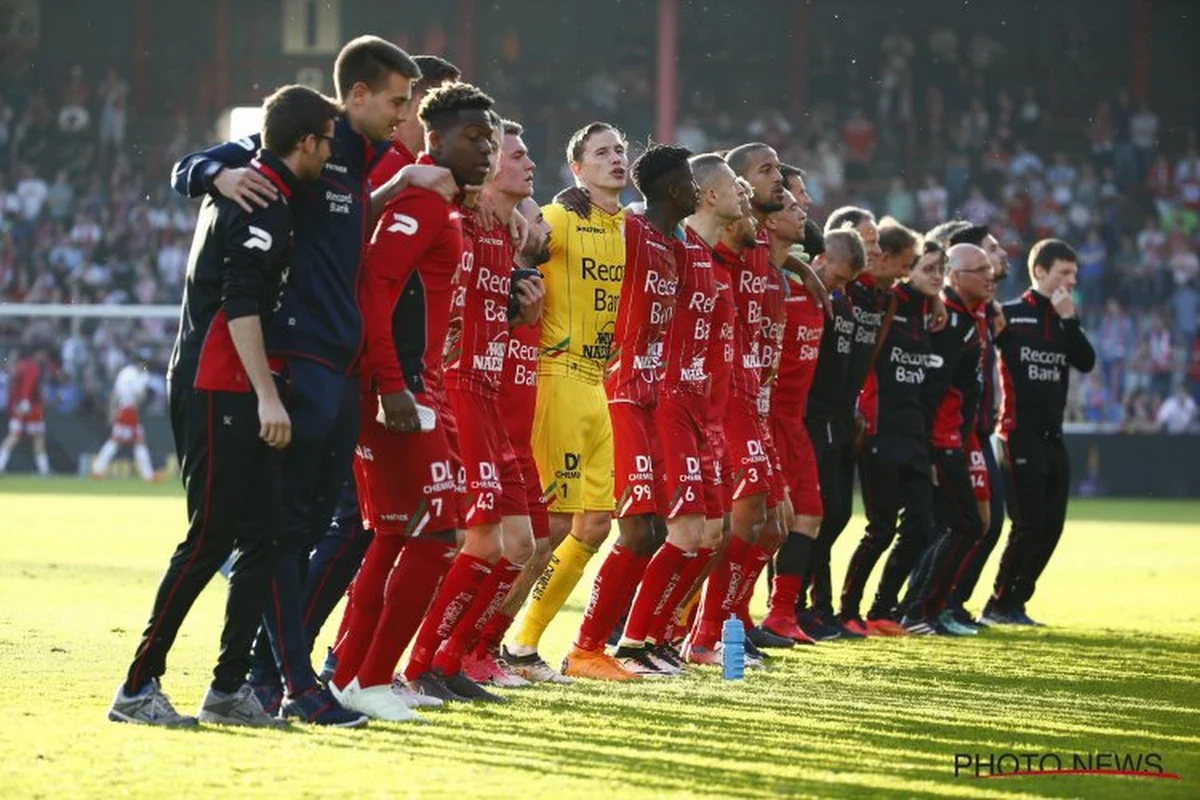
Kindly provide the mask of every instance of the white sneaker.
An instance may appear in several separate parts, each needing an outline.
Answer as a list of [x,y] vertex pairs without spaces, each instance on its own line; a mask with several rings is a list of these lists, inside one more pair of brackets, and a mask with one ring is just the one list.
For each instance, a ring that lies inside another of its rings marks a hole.
[[418,693],[411,690],[402,675],[396,675],[391,685],[391,691],[410,709],[423,707],[430,708],[437,708],[444,706],[444,701],[440,698]]
[[407,706],[400,697],[393,693],[391,685],[381,685],[364,688],[359,688],[352,693],[343,691],[342,704],[346,709],[359,712],[377,720],[388,721],[402,721],[423,722],[424,720]]
[[344,688],[338,688],[331,679],[327,685],[330,692],[341,705],[346,706],[346,698],[352,696],[361,689],[357,676]]

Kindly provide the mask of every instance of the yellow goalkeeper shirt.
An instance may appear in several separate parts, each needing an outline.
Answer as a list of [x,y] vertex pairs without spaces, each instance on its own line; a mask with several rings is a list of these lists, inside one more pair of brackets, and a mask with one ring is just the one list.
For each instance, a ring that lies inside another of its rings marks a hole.
[[591,382],[602,382],[613,344],[613,331],[625,268],[624,209],[612,215],[594,206],[589,218],[583,218],[559,205],[551,204],[541,209],[551,229],[550,260],[540,268],[545,277],[546,294],[542,317],[539,369],[542,374],[570,374]]

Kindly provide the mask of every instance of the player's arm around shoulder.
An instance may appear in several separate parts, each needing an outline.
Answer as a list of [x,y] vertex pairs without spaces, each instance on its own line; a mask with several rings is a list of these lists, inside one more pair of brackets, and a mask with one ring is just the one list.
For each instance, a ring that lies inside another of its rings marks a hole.
[[407,277],[419,259],[437,239],[449,220],[448,206],[443,197],[434,191],[418,187],[408,187],[385,206],[376,225],[367,253],[367,265],[370,272],[392,278]]

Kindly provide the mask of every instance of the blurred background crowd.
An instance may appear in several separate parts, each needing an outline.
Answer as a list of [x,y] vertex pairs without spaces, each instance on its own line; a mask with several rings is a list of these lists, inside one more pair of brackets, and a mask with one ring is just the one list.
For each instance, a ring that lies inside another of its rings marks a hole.
[[[853,19],[839,4],[765,2],[754,11],[705,5],[679,1],[673,138],[699,153],[757,139],[775,145],[784,161],[805,168],[818,219],[845,202],[865,205],[921,230],[955,216],[988,225],[1011,255],[1010,277],[998,289],[1004,299],[1026,289],[1025,254],[1035,240],[1054,235],[1074,244],[1081,259],[1077,301],[1098,353],[1100,368],[1074,383],[1069,419],[1115,430],[1195,430],[1200,381],[1200,176],[1194,95],[1185,65],[1143,64],[1142,26],[1160,43],[1176,29],[1168,12],[1187,3],[1126,0],[1097,4],[1065,0],[1035,15],[1025,2],[997,2],[968,16],[939,12],[959,5],[931,1],[896,25],[885,16],[904,4],[865,3]],[[253,104],[276,83],[295,80],[298,70],[329,92],[328,56],[283,54],[253,75],[242,76],[235,58],[227,96],[203,81],[194,104],[178,92],[161,104],[136,103],[129,67],[34,59],[39,68],[0,72],[0,303],[172,304],[178,301],[197,208],[169,191],[170,163],[214,141],[219,104]],[[442,52],[497,98],[501,112],[522,122],[539,167],[537,196],[545,201],[570,179],[561,151],[572,129],[595,118],[618,123],[635,143],[647,141],[661,125],[654,77],[662,22],[651,5],[615,1],[602,19],[580,24],[595,8],[533,1],[520,6],[538,25],[480,6],[468,32],[452,11],[421,10],[393,38],[412,52]],[[23,343],[50,343],[57,365],[52,402],[64,410],[102,408],[116,370],[134,356],[165,364],[175,323],[161,318],[86,320],[0,318],[0,352]],[[360,31],[350,22],[338,25],[337,43]],[[1088,22],[1112,15],[1104,35]],[[470,51],[455,35],[470,33]],[[281,0],[285,11],[306,3]]]

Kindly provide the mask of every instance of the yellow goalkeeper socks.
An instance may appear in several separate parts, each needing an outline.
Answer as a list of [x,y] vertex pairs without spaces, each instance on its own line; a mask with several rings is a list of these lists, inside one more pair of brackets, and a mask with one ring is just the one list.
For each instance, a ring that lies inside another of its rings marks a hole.
[[580,580],[590,559],[597,551],[569,534],[553,553],[547,566],[533,588],[530,601],[514,639],[516,654],[524,655],[537,649],[542,634],[562,607]]

